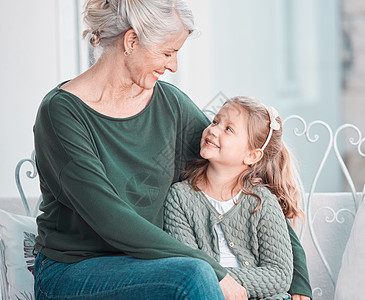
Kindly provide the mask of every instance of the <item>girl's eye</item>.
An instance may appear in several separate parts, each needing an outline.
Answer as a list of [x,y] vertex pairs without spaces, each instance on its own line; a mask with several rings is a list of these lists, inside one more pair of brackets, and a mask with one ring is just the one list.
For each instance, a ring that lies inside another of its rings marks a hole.
[[171,57],[171,54],[169,54],[165,53],[166,58],[167,57]]
[[218,125],[218,121],[214,120],[212,122],[213,125]]
[[233,133],[233,129],[231,127],[227,127],[226,130]]

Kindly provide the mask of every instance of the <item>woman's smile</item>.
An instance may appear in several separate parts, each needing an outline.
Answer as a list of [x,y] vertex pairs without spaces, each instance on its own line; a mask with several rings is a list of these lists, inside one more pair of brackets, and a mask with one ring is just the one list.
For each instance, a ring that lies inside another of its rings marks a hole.
[[155,71],[152,72],[152,73],[156,81],[158,80],[160,76],[164,74],[164,72],[160,72],[162,73]]

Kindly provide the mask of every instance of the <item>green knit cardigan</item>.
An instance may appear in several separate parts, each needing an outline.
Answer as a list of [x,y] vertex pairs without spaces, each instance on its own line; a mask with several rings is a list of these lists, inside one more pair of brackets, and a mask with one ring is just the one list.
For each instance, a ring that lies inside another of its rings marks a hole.
[[223,215],[219,214],[202,192],[197,192],[185,181],[174,184],[170,189],[164,206],[164,229],[177,239],[195,249],[201,249],[219,262],[220,256],[218,237],[215,228],[219,223],[228,244],[242,268],[230,267],[226,268],[230,275],[239,283],[246,288],[249,298],[268,299],[286,299],[291,297],[288,293],[293,273],[293,260],[292,249],[286,221],[276,197],[267,188],[258,186],[253,188],[251,192],[257,194],[263,200],[257,213],[251,214],[259,203],[256,197],[243,194],[235,206]]

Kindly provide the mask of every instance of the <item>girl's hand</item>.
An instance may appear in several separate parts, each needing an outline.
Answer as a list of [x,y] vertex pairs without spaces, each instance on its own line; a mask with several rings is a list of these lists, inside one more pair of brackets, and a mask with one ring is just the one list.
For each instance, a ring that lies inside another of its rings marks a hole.
[[292,300],[311,300],[311,298],[303,295],[295,294],[292,296]]
[[248,300],[246,289],[235,281],[228,273],[219,283],[224,296],[226,300]]

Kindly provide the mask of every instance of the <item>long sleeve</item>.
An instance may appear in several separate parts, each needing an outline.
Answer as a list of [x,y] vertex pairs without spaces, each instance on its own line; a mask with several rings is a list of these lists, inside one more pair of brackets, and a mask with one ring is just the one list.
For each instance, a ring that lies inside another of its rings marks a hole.
[[[90,109],[76,109],[61,97],[51,97],[50,100],[41,105],[34,129],[36,145],[36,159],[41,181],[41,188],[44,198],[41,209],[44,213],[37,218],[39,230],[36,248],[50,258],[63,262],[75,262],[87,258],[103,255],[128,255],[143,259],[153,259],[177,256],[198,258],[206,261],[214,266],[218,279],[222,279],[226,273],[225,269],[200,250],[194,250],[179,242],[153,223],[160,224],[159,214],[162,220],[162,204],[173,175],[165,166],[157,166],[154,159],[159,153],[159,149],[163,144],[154,144],[157,135],[161,134],[160,128],[165,128],[166,124],[154,124],[153,130],[146,131],[139,124],[126,128],[124,120],[101,117],[95,112],[91,112],[95,118],[83,116],[89,113]],[[172,125],[168,129],[171,134],[163,138],[172,141],[171,148],[180,143],[176,139]],[[139,120],[147,128],[153,119],[146,118]],[[160,170],[167,171],[157,179],[152,175]],[[151,108],[147,113],[156,114]],[[176,117],[172,116],[171,125]],[[141,193],[135,193],[139,188]],[[137,139],[138,129],[140,135]]]
[[[199,247],[198,242],[195,237],[193,226],[189,224],[189,220],[187,218],[180,202],[184,198],[173,188],[171,188],[168,193],[164,206],[164,230],[173,237],[178,240],[185,244],[194,249],[204,249],[204,246]],[[215,268],[216,264],[211,267]]]
[[251,240],[254,246],[257,242],[257,247],[252,248],[259,252],[256,254],[259,259],[257,266],[246,266],[243,261],[242,268],[227,268],[232,277],[242,284],[248,292],[250,297],[257,297],[259,298],[272,296],[275,294],[280,294],[284,295],[289,288],[292,276],[293,266],[293,259],[288,231],[286,223],[280,207],[277,202],[274,196],[268,192],[260,196],[264,199],[261,207],[258,212],[257,235],[257,241],[254,239]]
[[291,226],[288,221],[288,231],[289,231],[292,248],[293,256],[293,265],[294,263],[293,277],[289,292],[291,295],[298,294],[307,296],[312,298],[312,291],[309,279],[309,276],[306,261],[306,255],[297,235]]
[[199,249],[193,228],[190,224],[180,203],[181,198],[174,188],[170,188],[164,204],[164,230],[172,236],[178,240],[191,247],[195,249]]

